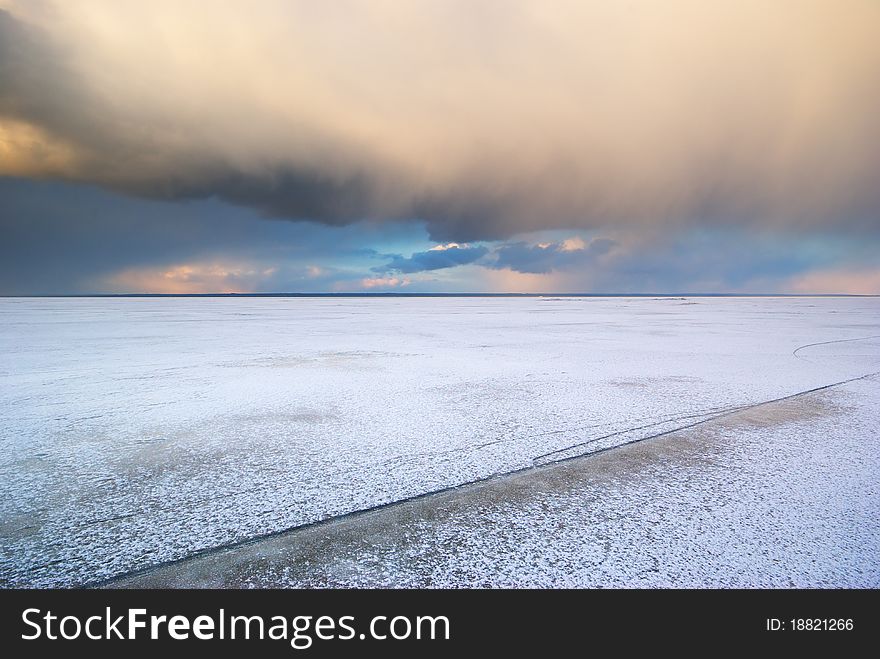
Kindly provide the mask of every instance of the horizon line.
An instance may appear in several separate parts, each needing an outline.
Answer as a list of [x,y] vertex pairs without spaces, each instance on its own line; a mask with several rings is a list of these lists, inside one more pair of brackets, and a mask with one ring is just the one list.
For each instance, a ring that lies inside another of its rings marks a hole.
[[287,292],[251,293],[232,292],[192,293],[91,293],[69,294],[0,294],[0,298],[208,298],[235,297],[293,297],[297,298],[322,297],[507,297],[532,297],[601,298],[605,297],[620,298],[634,297],[638,298],[737,297],[759,298],[768,297],[802,297],[806,298],[829,297],[880,297],[880,293],[692,293],[684,292],[662,293],[565,293],[543,292],[362,292]]

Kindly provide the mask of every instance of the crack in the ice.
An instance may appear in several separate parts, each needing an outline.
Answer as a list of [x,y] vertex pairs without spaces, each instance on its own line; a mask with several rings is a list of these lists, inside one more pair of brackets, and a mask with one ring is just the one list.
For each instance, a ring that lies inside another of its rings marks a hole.
[[684,430],[741,412],[774,403],[785,401],[799,396],[817,392],[841,385],[874,377],[880,375],[880,371],[875,372],[830,384],[817,387],[785,396],[745,406],[736,407],[706,419],[651,435],[635,439],[608,447],[602,448],[597,451],[589,451],[557,459],[538,463],[542,458],[571,451],[629,431],[622,431],[575,444],[569,447],[557,450],[534,458],[532,463],[536,466],[543,466],[557,463],[603,451],[622,447],[634,443],[667,435]]
[[[615,421],[598,424],[564,428],[522,436],[518,435],[507,438],[501,438],[473,446],[464,446],[432,452],[427,452],[412,456],[396,456],[378,464],[379,467],[416,461],[428,457],[441,457],[445,455],[456,453],[472,453],[490,446],[503,443],[521,442],[550,435],[573,432],[577,432],[614,425]],[[652,423],[634,428],[630,428],[603,436],[602,439],[637,430],[686,419],[695,418],[733,410],[737,408],[718,406],[684,415],[669,414],[658,417],[644,417],[635,420],[659,419]]]
[[335,522],[446,493],[487,482],[570,461],[590,455],[594,455],[633,444],[665,436],[750,409],[784,401],[858,381],[870,379],[880,376],[880,370],[860,376],[798,392],[778,398],[736,408],[696,422],[651,435],[636,438],[623,443],[538,464],[534,462],[530,465],[503,473],[494,474],[466,482],[437,489],[369,507],[347,512],[291,527],[195,551],[179,558],[169,560],[115,575],[105,579],[80,584],[80,587],[97,587],[110,585],[128,578],[146,574],[161,568],[206,556],[254,544],[286,534]]
[[[625,429],[617,431],[568,446],[533,457],[533,463],[550,456],[568,452],[574,449],[625,434],[654,427],[665,424],[687,419],[704,417],[712,415],[710,419],[704,419],[697,423],[702,423],[719,417],[731,413],[750,407],[750,405],[743,405],[726,408],[722,408],[714,411],[674,417],[644,425]],[[684,428],[691,427],[687,424]]]
[[[461,453],[472,453],[496,444],[528,440],[537,437],[566,432],[575,432],[610,425],[612,423],[567,428],[524,436],[498,439],[478,445],[461,447],[440,451],[421,453],[415,456],[399,456],[380,463],[375,467],[380,468],[396,463],[403,464],[428,457],[439,458],[448,454]],[[642,426],[627,429],[598,438],[595,441],[638,430],[691,418],[696,418],[738,408],[708,407],[707,411],[684,415],[665,415],[658,421]],[[200,506],[221,499],[229,499],[277,487],[277,484],[260,484],[252,487],[239,489],[198,499],[193,502],[192,506]],[[147,512],[145,508],[103,518],[83,520],[73,524],[69,527],[74,529],[139,517]],[[174,506],[155,506],[148,509],[152,512],[166,512],[177,508]],[[509,471],[494,472],[485,477],[489,478],[506,475]],[[546,454],[550,455],[560,452],[564,452],[581,445],[579,444]],[[380,505],[392,504],[407,499],[396,499]],[[318,522],[329,520],[335,516],[318,519]],[[465,485],[479,481],[466,481],[460,485]],[[545,456],[538,456],[533,461]]]
[[840,343],[844,343],[858,341],[862,341],[874,339],[880,339],[880,335],[873,335],[873,336],[842,339],[812,343],[811,343],[800,346],[793,350],[791,354],[796,357],[798,356],[798,352],[804,349],[816,346]]

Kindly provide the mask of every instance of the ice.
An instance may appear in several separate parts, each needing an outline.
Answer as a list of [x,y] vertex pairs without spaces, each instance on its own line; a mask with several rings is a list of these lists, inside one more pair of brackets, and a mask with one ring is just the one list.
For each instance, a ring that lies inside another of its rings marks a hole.
[[299,525],[662,433],[749,406],[880,371],[880,301],[873,298],[172,298],[9,298],[0,300],[0,538],[0,580],[7,586],[84,584]]
[[447,587],[878,587],[880,579],[880,380],[866,379],[748,409],[705,424],[605,452],[497,478],[391,506],[342,517],[222,551],[212,552],[110,582],[106,587]]

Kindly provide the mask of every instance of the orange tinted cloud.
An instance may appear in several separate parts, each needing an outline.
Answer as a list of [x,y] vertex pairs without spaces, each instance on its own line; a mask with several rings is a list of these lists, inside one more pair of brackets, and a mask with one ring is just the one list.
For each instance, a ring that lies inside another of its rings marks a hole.
[[397,277],[371,277],[360,280],[359,285],[361,289],[394,288],[398,288],[410,285],[411,281],[409,278]]
[[0,117],[0,173],[15,176],[36,176],[57,175],[61,176],[75,170],[75,147],[47,133],[39,127],[29,123]]
[[863,269],[859,270],[838,269],[812,272],[797,276],[789,284],[789,290],[794,293],[809,294],[840,294],[863,295],[880,295],[880,269]]
[[556,273],[542,273],[538,274],[517,272],[509,269],[487,270],[481,273],[481,277],[486,283],[486,290],[517,293],[549,293],[568,290],[568,287],[560,287],[564,279]]
[[168,267],[127,269],[104,278],[101,284],[101,289],[119,293],[140,293],[144,292],[166,294],[235,293],[245,293],[260,289],[258,285],[276,273],[274,268],[255,269],[248,267],[232,266],[217,264],[182,264]]

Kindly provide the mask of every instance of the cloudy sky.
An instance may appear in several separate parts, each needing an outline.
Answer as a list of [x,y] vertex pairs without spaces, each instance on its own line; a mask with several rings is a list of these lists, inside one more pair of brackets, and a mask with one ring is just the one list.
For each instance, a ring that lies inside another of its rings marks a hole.
[[880,293],[880,2],[873,0],[374,0],[214,2],[207,0],[0,0],[0,294],[387,291]]

